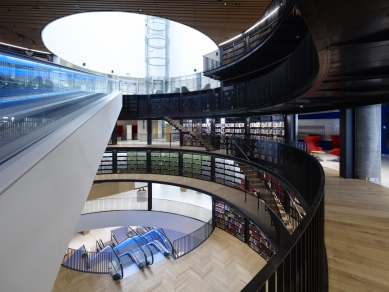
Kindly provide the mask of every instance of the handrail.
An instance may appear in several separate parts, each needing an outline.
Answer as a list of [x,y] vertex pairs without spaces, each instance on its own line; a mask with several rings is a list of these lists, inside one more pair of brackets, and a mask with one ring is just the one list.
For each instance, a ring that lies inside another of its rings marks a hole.
[[112,231],[111,232],[111,241],[113,244],[113,246],[115,246],[119,245],[119,243],[116,238]]
[[[318,161],[304,151],[285,144],[276,143],[275,152],[269,153],[276,158],[276,163],[271,164],[274,170],[243,158],[229,156],[217,153],[206,153],[199,151],[178,149],[182,153],[200,154],[222,158],[245,164],[255,169],[268,174],[292,193],[299,201],[306,214],[292,234],[286,238],[276,254],[252,281],[246,287],[243,291],[265,291],[264,284],[269,287],[269,291],[273,291],[277,281],[279,289],[283,290],[283,285],[291,285],[291,280],[296,281],[297,285],[307,285],[309,291],[322,291],[328,280],[325,276],[326,270],[326,260],[324,242],[324,172]],[[250,218],[246,210],[249,206],[243,204],[238,210]],[[145,148],[131,148],[125,149],[121,148],[120,151],[145,151]],[[173,151],[171,149],[161,148],[153,148],[146,151]],[[194,186],[190,188],[208,193],[207,191]],[[229,200],[221,199],[226,201],[233,208],[237,208]],[[296,275],[304,275],[304,278],[296,278]],[[289,271],[290,264],[292,268],[286,275],[283,271]],[[182,186],[189,185],[186,181]],[[173,185],[182,185],[178,182]]]
[[[269,39],[282,24],[292,10],[294,5],[292,0],[287,1],[277,0],[273,0],[264,12],[252,27],[248,29],[232,42],[232,40],[219,45],[219,49],[203,56],[203,71],[205,72],[210,71],[229,64],[237,60],[242,59],[258,48],[261,47],[264,42],[269,40]],[[226,50],[229,48],[226,60],[222,59],[223,55],[219,52]],[[236,57],[235,55],[235,51],[242,51]],[[210,67],[208,59],[212,61]],[[269,18],[275,14],[274,19]],[[261,32],[266,32],[262,37]],[[270,19],[270,22],[265,20]],[[252,44],[256,44],[253,47]],[[230,57],[229,54],[233,54]]]
[[[138,236],[132,236],[131,238],[136,242],[139,247],[143,252],[145,256],[146,260],[146,266],[151,265],[154,263],[154,259],[152,250],[150,248],[146,243],[145,245],[142,239]],[[145,250],[144,251],[143,247],[144,246],[149,250],[152,260],[151,262],[148,262],[147,256]],[[139,239],[141,242],[142,243],[141,244],[140,244],[139,244],[135,238]],[[142,245],[140,245],[142,244],[143,244],[143,246]]]

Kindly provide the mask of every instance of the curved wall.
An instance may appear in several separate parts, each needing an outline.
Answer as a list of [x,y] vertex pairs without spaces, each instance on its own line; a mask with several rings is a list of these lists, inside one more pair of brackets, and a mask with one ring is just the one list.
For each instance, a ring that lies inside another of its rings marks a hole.
[[180,215],[169,213],[155,211],[137,210],[130,210],[128,211],[114,211],[85,214],[80,216],[75,232],[80,232],[85,230],[89,230],[102,228],[106,228],[114,226],[149,226],[163,228],[172,230],[187,234],[191,233],[204,225],[204,222],[191,218]]

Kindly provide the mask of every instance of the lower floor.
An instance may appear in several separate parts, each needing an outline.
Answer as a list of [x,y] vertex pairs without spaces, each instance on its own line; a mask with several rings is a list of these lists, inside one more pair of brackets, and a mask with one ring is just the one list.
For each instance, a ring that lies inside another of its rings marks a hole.
[[[322,162],[326,175],[325,194],[325,241],[328,259],[330,291],[352,292],[363,292],[367,291],[384,292],[389,291],[389,188],[385,187],[389,175],[385,175],[389,169],[388,157],[384,156],[382,162],[383,180],[381,184],[358,180],[340,178],[336,166]],[[61,268],[58,274],[53,291],[240,291],[249,280],[267,263],[247,245],[217,227],[210,238],[198,248],[176,261],[168,260],[157,263],[144,271],[135,274],[118,283],[114,283],[109,275],[86,274]]]
[[52,291],[57,292],[84,291],[82,292],[111,291],[197,291],[240,291],[259,271],[267,262],[246,244],[216,227],[213,234],[200,246],[183,257],[176,260],[168,258],[153,265],[118,282],[114,282],[110,275],[89,274],[70,270],[62,267],[60,269]]

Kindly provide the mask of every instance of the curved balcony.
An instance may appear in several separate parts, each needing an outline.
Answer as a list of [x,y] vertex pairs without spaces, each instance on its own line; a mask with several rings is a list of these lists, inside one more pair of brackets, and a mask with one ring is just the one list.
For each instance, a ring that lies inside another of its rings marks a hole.
[[299,12],[294,6],[294,1],[288,0],[273,0],[265,11],[254,25],[241,34],[219,45],[219,49],[204,56],[203,59],[203,67],[204,75],[221,80],[225,80],[260,71],[262,75],[278,65],[294,51],[307,31],[307,28]]
[[[258,226],[261,230],[276,247],[276,253],[272,255],[267,264],[244,289],[244,291],[274,291],[279,290],[283,291],[291,287],[298,291],[302,286],[309,287],[309,291],[325,291],[327,286],[327,266],[324,242],[324,174],[319,162],[305,152],[290,146],[278,143],[276,150],[272,152],[272,170],[261,165],[244,159],[214,153],[205,155],[200,151],[169,150],[165,149],[123,148],[109,149],[109,151],[127,153],[131,151],[146,152],[145,159],[131,159],[126,155],[124,161],[113,157],[111,161],[105,160],[102,164],[105,174],[96,176],[96,181],[142,181],[155,182],[187,187],[204,192],[240,211],[246,219]],[[263,178],[274,184],[273,191],[282,185],[285,194],[293,193],[293,197],[284,197],[284,208],[289,203],[289,215],[295,205],[290,201],[299,202],[305,214],[297,223],[292,233],[288,233],[283,223],[263,198],[256,193],[242,188],[236,175],[249,169],[257,173],[264,173]],[[191,170],[184,165],[189,162],[184,160],[184,153],[187,159],[191,153],[193,166],[193,159],[201,166],[200,171],[196,168]],[[165,160],[156,160],[157,155],[164,153]],[[223,167],[219,167],[222,161],[226,162]],[[219,176],[224,168],[223,177]],[[173,156],[176,160],[170,161]],[[170,162],[164,165],[164,161]],[[260,203],[264,206],[262,210]],[[114,160],[116,165],[112,164]]]
[[177,118],[218,116],[260,114],[270,113],[274,111],[280,111],[284,109],[276,106],[299,97],[310,89],[314,83],[318,74],[319,64],[315,45],[309,33],[308,33],[289,57],[277,67],[265,75],[252,79],[247,83],[239,83],[227,87],[190,92],[166,94],[123,96],[123,108],[119,119],[150,118],[162,118],[166,116]]

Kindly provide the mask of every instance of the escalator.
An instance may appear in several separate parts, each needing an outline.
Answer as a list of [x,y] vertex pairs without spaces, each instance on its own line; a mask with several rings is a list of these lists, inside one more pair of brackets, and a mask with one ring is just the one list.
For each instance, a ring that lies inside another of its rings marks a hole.
[[133,231],[137,233],[142,240],[148,244],[146,245],[152,245],[166,257],[169,256],[174,257],[174,250],[172,244],[163,231],[155,228],[146,227],[142,226],[138,226],[135,230],[133,228]]

